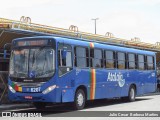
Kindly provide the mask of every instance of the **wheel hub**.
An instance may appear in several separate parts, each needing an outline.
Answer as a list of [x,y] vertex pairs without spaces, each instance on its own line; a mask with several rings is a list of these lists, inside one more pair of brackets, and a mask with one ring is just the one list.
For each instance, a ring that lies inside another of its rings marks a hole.
[[77,102],[79,106],[82,106],[84,101],[84,98],[82,94],[80,92],[77,97]]
[[135,92],[133,88],[132,88],[130,92],[131,98],[132,99],[136,98],[135,97]]

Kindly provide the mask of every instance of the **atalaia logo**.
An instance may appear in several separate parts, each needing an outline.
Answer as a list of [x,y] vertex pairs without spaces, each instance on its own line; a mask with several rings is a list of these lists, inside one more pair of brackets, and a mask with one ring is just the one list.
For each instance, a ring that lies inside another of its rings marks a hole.
[[107,81],[117,81],[120,87],[123,87],[125,83],[125,79],[123,79],[123,74],[119,72],[120,73],[114,73],[108,72],[108,76]]

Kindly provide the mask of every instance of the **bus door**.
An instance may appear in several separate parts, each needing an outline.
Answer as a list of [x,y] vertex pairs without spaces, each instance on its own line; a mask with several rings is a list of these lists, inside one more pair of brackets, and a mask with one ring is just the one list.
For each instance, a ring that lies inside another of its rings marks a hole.
[[[61,86],[61,87],[65,89],[66,87],[67,89],[72,87],[71,84],[75,77],[74,78],[74,74],[72,70],[73,70],[73,64],[72,60],[73,62],[72,58],[73,60],[72,53],[72,48],[71,46],[67,44],[59,43],[58,46],[58,74],[59,80],[57,81]],[[63,99],[62,103],[63,102],[69,102]],[[72,96],[73,97],[71,94],[69,97],[68,95],[68,98]],[[68,91],[67,95],[69,93]],[[67,98],[66,96],[65,98]]]
[[157,75],[156,77],[155,64],[155,60],[153,56],[146,56],[147,71],[147,75],[145,75],[149,77],[145,79],[145,91],[146,93],[150,92],[154,92],[157,85],[156,86],[157,80],[156,82],[157,78],[156,79]]

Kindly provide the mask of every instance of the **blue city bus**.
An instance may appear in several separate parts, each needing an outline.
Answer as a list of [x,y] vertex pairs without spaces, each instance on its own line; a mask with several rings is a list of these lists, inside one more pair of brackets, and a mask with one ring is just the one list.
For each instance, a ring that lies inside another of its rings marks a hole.
[[34,104],[37,109],[41,109],[46,107],[47,103],[64,103],[71,102],[74,108],[79,110],[84,108],[86,101],[91,100],[113,98],[122,98],[132,102],[135,101],[135,97],[138,95],[142,95],[148,93],[155,92],[157,87],[156,70],[156,53],[149,51],[142,50],[115,45],[97,41],[63,37],[47,36],[41,36],[37,37],[33,37],[19,38],[12,41],[12,48],[10,60],[9,77],[8,81],[9,93],[8,93],[10,101],[29,102]]

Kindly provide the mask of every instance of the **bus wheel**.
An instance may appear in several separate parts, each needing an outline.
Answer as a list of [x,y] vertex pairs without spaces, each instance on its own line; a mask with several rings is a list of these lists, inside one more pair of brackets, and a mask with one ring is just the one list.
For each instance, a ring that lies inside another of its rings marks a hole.
[[79,110],[83,109],[85,105],[86,100],[84,91],[82,89],[78,89],[76,92],[75,96],[74,105],[74,109]]
[[46,107],[46,103],[42,102],[36,102],[32,104],[37,108],[35,109],[44,109]]
[[131,102],[135,101],[136,93],[135,87],[133,86],[131,86],[129,90],[128,97],[128,101]]

